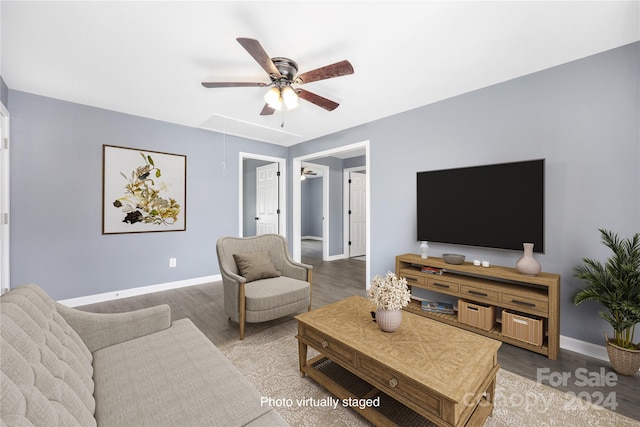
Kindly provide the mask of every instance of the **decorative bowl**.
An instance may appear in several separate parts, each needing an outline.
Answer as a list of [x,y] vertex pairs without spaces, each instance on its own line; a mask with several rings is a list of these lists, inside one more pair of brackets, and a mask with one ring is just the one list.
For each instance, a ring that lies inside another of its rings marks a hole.
[[465,256],[460,254],[443,254],[442,257],[445,263],[457,265],[463,264],[465,259]]

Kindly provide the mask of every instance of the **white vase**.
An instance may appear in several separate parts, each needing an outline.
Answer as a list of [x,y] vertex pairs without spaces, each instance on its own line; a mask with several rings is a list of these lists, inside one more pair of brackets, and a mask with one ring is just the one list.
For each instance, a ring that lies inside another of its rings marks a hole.
[[395,310],[391,310],[383,309],[378,308],[376,312],[376,322],[380,328],[382,330],[386,332],[392,332],[398,329],[401,323],[402,319],[402,309]]
[[523,256],[518,259],[516,263],[516,269],[520,274],[528,276],[536,276],[541,270],[541,265],[538,261],[533,255],[534,243],[523,243],[524,251]]
[[420,246],[421,258],[426,259],[428,258],[428,248],[429,250],[428,242],[424,241],[423,241]]

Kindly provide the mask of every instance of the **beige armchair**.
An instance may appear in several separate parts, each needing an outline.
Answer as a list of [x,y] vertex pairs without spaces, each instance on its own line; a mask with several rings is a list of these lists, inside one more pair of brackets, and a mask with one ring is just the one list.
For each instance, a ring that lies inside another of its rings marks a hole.
[[296,262],[291,258],[286,240],[283,236],[275,234],[266,234],[261,236],[240,238],[234,237],[223,237],[218,239],[216,247],[219,265],[224,287],[224,307],[229,319],[239,323],[240,339],[244,339],[245,322],[256,323],[268,321],[296,313],[303,310],[311,310],[312,281],[311,266]]

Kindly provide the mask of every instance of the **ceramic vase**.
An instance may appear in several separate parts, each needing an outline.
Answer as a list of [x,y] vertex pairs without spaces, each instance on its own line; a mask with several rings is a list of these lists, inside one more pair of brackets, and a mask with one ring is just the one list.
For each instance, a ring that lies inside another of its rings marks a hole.
[[402,309],[395,310],[377,309],[376,314],[376,322],[380,328],[382,330],[386,332],[392,332],[398,329],[401,323],[402,319]]
[[534,243],[523,243],[524,252],[523,256],[518,259],[516,263],[516,269],[520,274],[528,276],[536,276],[541,270],[541,265],[538,261],[533,255]]
[[428,243],[429,242],[423,241],[420,246],[421,258],[426,259],[428,258],[428,252],[429,248]]

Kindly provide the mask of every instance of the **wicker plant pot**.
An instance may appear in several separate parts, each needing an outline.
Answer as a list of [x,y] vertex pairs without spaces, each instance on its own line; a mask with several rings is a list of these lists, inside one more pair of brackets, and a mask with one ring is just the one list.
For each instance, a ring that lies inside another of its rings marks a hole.
[[630,376],[636,374],[640,368],[640,348],[633,350],[620,347],[610,342],[609,338],[606,337],[608,355],[612,366],[615,372],[622,375],[626,375]]

